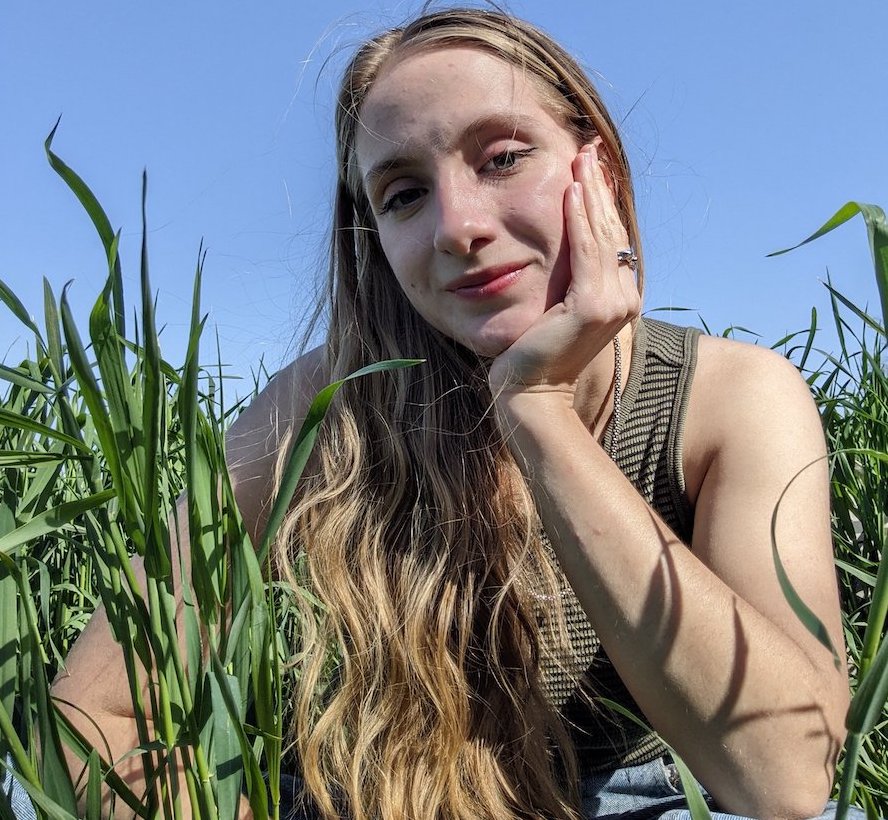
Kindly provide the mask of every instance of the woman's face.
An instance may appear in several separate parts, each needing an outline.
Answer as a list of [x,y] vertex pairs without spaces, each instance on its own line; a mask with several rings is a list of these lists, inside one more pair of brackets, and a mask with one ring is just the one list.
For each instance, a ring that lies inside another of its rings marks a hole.
[[551,111],[536,83],[510,64],[483,51],[466,47],[450,47],[408,55],[383,70],[363,104],[356,148],[362,182],[375,214],[381,245],[401,287],[419,314],[438,330],[484,356],[495,356],[511,345],[545,310],[562,300],[571,280],[564,216],[564,194],[573,180],[571,165],[580,147]]

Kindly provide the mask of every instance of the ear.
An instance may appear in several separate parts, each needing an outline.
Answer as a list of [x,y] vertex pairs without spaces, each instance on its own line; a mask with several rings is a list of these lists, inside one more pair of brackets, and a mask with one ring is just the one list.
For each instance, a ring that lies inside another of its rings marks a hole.
[[604,144],[602,137],[596,134],[591,143],[596,149],[598,160],[602,167],[606,183],[611,193],[616,204],[619,191],[619,183],[614,170],[615,166],[608,150]]

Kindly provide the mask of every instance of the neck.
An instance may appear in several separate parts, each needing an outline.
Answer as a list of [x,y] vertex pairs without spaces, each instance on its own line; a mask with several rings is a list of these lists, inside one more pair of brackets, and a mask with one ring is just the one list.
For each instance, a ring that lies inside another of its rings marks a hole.
[[[574,404],[575,410],[597,441],[601,441],[613,414],[614,402],[615,368],[614,345],[611,343],[604,347],[600,353],[586,367],[578,380]],[[627,324],[618,334],[621,349],[622,363],[621,389],[625,388],[629,375],[629,365],[631,360],[633,337],[633,325]]]

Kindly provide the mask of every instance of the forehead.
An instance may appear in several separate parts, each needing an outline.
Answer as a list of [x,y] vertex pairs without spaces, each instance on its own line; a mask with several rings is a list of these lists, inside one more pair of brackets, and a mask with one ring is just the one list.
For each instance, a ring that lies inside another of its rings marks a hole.
[[356,144],[358,161],[363,173],[379,154],[399,148],[444,150],[469,123],[495,119],[518,122],[529,119],[547,127],[563,127],[553,114],[553,105],[540,80],[505,60],[478,48],[464,47],[445,47],[409,54],[384,67],[367,96],[361,109]]

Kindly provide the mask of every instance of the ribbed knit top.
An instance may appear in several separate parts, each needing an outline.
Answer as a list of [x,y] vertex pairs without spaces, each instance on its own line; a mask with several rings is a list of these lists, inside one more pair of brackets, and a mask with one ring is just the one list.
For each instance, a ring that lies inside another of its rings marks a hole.
[[[695,365],[699,331],[644,318],[636,326],[628,382],[624,391],[619,426],[605,434],[604,446],[607,451],[613,433],[616,437],[615,462],[643,497],[685,544],[690,543],[693,525],[692,510],[686,494],[682,464],[683,431],[688,398]],[[645,720],[608,658],[566,578],[561,575],[561,592],[576,657],[544,660],[542,667],[543,681],[551,701],[565,716],[577,749],[581,771],[590,772],[646,762],[662,755],[665,750],[658,738],[617,713],[600,705],[590,705],[589,696],[612,699]]]

